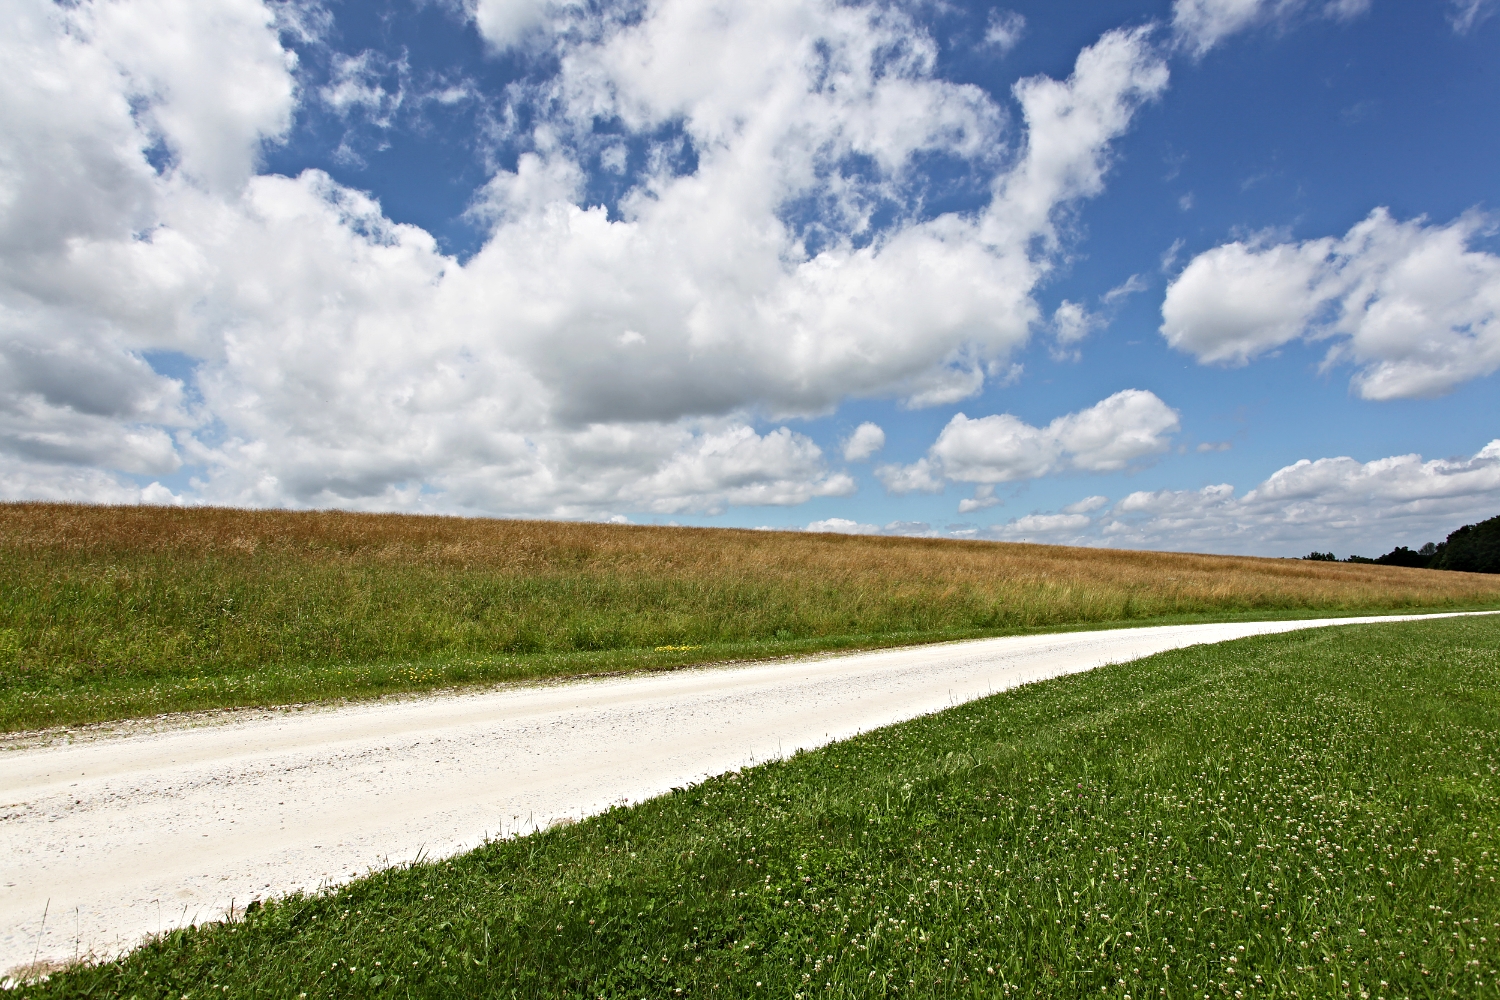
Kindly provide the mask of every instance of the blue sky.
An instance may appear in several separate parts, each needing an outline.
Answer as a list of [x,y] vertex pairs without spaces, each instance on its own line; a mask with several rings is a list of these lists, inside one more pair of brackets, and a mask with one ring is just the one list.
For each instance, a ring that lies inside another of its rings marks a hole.
[[9,0],[0,118],[0,497],[337,508],[874,532],[1284,555],[1316,549],[1374,555],[1500,512],[1500,128],[1500,5],[1491,0],[1193,0],[1046,4],[473,0],[331,3],[249,0]]

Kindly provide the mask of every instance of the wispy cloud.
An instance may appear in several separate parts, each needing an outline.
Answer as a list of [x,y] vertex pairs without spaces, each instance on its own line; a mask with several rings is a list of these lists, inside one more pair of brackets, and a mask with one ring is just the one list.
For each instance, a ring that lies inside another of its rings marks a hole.
[[1369,0],[1174,0],[1171,26],[1178,45],[1196,58],[1200,58],[1231,35],[1265,24],[1286,24],[1299,15],[1309,14],[1344,21],[1352,20],[1366,13],[1370,5]]
[[984,38],[985,44],[999,50],[1001,54],[1007,53],[1018,44],[1025,31],[1027,20],[1022,14],[1009,10],[992,9],[990,13]]
[[1451,0],[1450,22],[1456,34],[1464,35],[1471,31],[1480,23],[1494,13],[1497,6],[1496,0]]

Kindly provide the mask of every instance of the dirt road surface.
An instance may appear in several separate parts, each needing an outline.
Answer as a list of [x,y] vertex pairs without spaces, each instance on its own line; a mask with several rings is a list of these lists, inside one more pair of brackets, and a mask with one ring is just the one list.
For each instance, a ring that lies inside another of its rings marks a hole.
[[989,639],[748,666],[711,668],[298,711],[247,712],[4,743],[0,761],[0,971],[32,963],[119,954],[154,933],[223,916],[253,900],[345,882],[373,868],[464,851],[488,838],[513,835],[660,794],[670,789],[1027,683],[1190,645],[1332,624],[1394,620],[1389,617],[1151,627]]

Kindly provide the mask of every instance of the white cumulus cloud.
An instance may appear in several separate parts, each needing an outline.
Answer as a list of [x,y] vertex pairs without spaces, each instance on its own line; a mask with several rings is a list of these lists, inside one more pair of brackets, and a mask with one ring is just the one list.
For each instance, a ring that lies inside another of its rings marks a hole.
[[[1121,391],[1082,411],[1058,417],[1044,427],[1036,427],[1009,413],[973,418],[959,412],[948,422],[924,458],[908,466],[884,466],[875,471],[889,491],[896,494],[918,491],[937,492],[945,480],[992,484],[1037,478],[1064,471],[1118,472],[1168,450],[1171,436],[1180,428],[1179,415],[1151,392],[1133,389]],[[968,504],[966,512],[986,505],[993,494],[987,493]]]
[[1232,484],[1216,484],[1193,490],[1137,491],[1111,505],[1107,497],[1091,496],[1053,512],[1035,512],[979,530],[981,536],[1004,540],[1146,549],[1299,556],[1313,550],[1374,557],[1403,544],[1413,548],[1441,539],[1461,525],[1491,518],[1500,508],[1500,441],[1496,439],[1468,458],[1426,460],[1415,453],[1362,462],[1349,457],[1305,459],[1277,470],[1252,489],[1240,494]]
[[809,523],[805,529],[807,532],[818,533],[861,534],[878,534],[882,532],[879,525],[861,523],[848,519],[835,517]]
[[891,464],[877,466],[874,471],[876,476],[891,494],[901,495],[919,492],[928,493],[940,493],[944,488],[940,466],[927,457],[907,465]]
[[1062,508],[1062,512],[1069,515],[1088,514],[1109,505],[1109,498],[1101,495],[1094,495],[1066,506]]
[[958,514],[963,515],[990,508],[1002,504],[1001,498],[994,496],[994,484],[988,483],[982,483],[975,487],[974,495],[970,498],[962,499],[958,506]]
[[1052,322],[1056,339],[1060,345],[1070,346],[1082,340],[1102,325],[1102,318],[1091,313],[1081,304],[1064,299],[1055,310]]
[[564,16],[571,5],[557,0],[465,0],[465,5],[484,39],[497,50],[507,50],[519,44],[530,34]]
[[932,538],[945,537],[944,533],[935,529],[927,522],[895,521],[880,525],[860,522],[846,518],[835,517],[811,522],[802,530],[812,533],[823,533],[877,535],[897,537],[915,537]]
[[1099,536],[1108,544],[1135,547],[1292,554],[1331,548],[1374,557],[1401,543],[1415,547],[1427,541],[1439,541],[1458,526],[1493,516],[1500,507],[1500,441],[1496,439],[1468,459],[1425,460],[1415,453],[1362,462],[1346,457],[1302,460],[1278,470],[1255,488],[1238,497],[1232,485],[1223,484],[1190,491],[1136,492],[1118,501],[1104,522]]
[[[192,468],[191,499],[223,502],[598,516],[619,511],[717,511],[734,504],[790,504],[853,491],[808,438],[780,425],[785,418],[828,412],[850,397],[897,397],[916,407],[966,399],[1003,374],[1041,316],[1031,294],[1061,255],[1060,214],[1103,189],[1113,143],[1168,80],[1147,30],[1112,31],[1081,52],[1068,78],[1029,77],[1015,85],[1019,122],[980,89],[940,77],[938,44],[910,16],[887,4],[781,0],[728,6],[703,0],[659,0],[620,11],[576,4],[477,0],[465,8],[496,48],[537,36],[558,72],[510,92],[516,119],[531,121],[513,170],[497,170],[475,197],[470,216],[487,228],[482,248],[461,262],[421,228],[391,221],[376,200],[312,169],[294,177],[256,174],[266,146],[285,139],[302,98],[381,120],[402,100],[391,64],[359,55],[336,58],[328,88],[302,93],[280,31],[307,34],[277,5],[258,1],[8,0],[0,96],[0,469],[35,485],[48,469],[80,499],[115,496],[130,480]],[[924,217],[923,162],[936,155],[965,165],[986,183],[987,201],[977,211]],[[582,203],[589,168],[606,153],[594,128],[607,126],[611,169],[626,171],[619,130],[648,150],[614,211]],[[163,351],[177,358],[169,378],[152,365]],[[813,206],[793,225],[788,205]]]
[[83,498],[90,502],[126,505],[185,505],[186,499],[155,481],[143,487],[118,475],[85,466],[24,461],[8,456],[0,460],[0,501],[43,501],[76,502]]
[[886,439],[883,429],[873,422],[866,421],[860,424],[843,444],[843,456],[846,461],[866,461],[884,447]]
[[846,475],[827,473],[820,449],[809,439],[784,428],[762,435],[743,425],[714,434],[699,435],[685,443],[650,475],[622,487],[620,494],[627,501],[633,500],[643,509],[666,513],[685,511],[718,512],[731,505],[796,505],[818,496],[847,496],[856,490],[852,479]]
[[1441,226],[1421,219],[1399,222],[1384,209],[1377,209],[1343,236],[1276,244],[1233,242],[1197,255],[1169,286],[1162,309],[1162,333],[1168,343],[1206,363],[1241,363],[1298,338],[1333,341],[1326,362],[1355,364],[1354,389],[1366,399],[1388,399],[1433,396],[1500,369],[1500,256],[1470,247],[1489,222],[1475,213]]
[[988,536],[1009,541],[1036,541],[1054,544],[1083,543],[1085,539],[1081,534],[1093,521],[1085,514],[1031,514],[1022,516],[1004,524],[995,526],[987,532]]
[[[246,180],[258,163],[262,141],[279,139],[289,129],[295,105],[295,88],[290,73],[297,59],[278,42],[275,11],[260,0],[223,0],[205,4],[192,0],[100,0],[63,7],[53,17],[65,23],[73,44],[90,50],[117,74],[117,92],[136,102],[136,121],[169,146],[178,168],[196,181],[220,190],[232,190]],[[23,4],[22,19],[35,17],[36,4]]]

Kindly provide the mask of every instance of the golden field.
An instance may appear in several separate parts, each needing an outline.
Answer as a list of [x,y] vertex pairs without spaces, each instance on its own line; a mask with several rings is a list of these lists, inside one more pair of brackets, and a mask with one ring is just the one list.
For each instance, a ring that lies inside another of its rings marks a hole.
[[1500,577],[1340,563],[981,542],[397,515],[23,503],[0,507],[0,729],[145,715],[175,709],[263,704],[602,670],[668,666],[695,661],[1127,622],[1500,606]]

